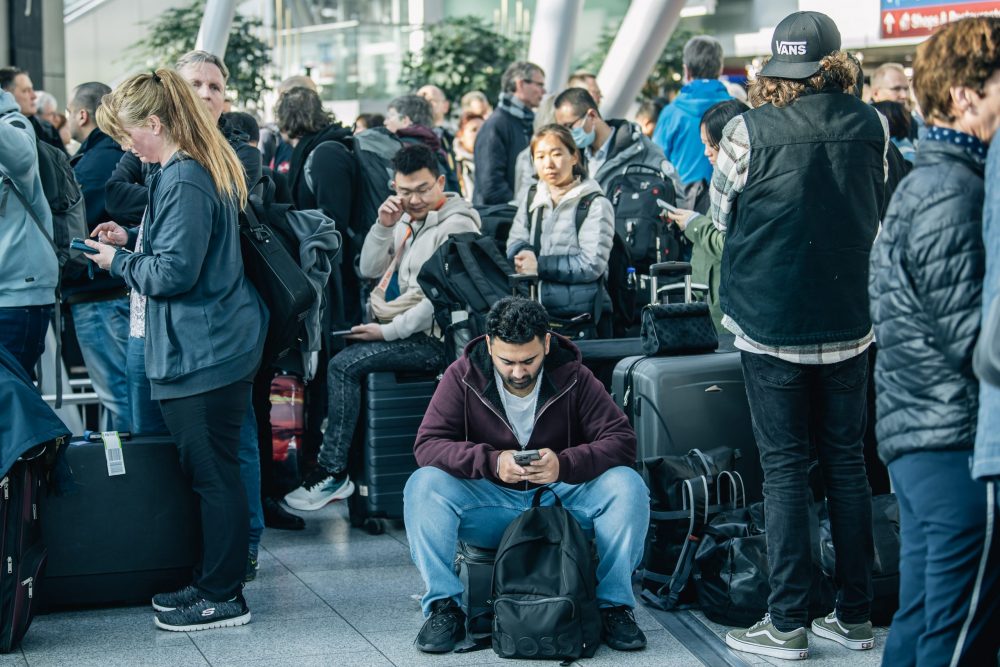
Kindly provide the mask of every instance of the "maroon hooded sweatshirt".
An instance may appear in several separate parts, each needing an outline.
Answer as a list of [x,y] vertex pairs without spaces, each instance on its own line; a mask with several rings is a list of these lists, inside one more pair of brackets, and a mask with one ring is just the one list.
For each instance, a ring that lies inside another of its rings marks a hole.
[[[635,465],[636,436],[627,418],[615,404],[603,386],[582,363],[579,349],[566,338],[553,334],[549,352],[544,361],[534,427],[526,449],[551,448],[559,458],[559,482],[575,484],[591,481],[612,467]],[[463,356],[448,367],[425,414],[414,445],[415,458],[419,466],[434,466],[458,478],[486,479],[510,488],[528,488],[527,484],[506,484],[497,477],[497,461],[501,451],[520,449],[503,407],[484,336],[466,345]]]

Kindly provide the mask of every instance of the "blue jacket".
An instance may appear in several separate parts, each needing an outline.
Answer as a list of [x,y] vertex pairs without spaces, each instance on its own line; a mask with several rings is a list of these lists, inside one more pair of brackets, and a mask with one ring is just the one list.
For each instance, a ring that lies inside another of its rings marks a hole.
[[704,151],[700,136],[700,125],[702,116],[710,107],[731,97],[724,85],[716,79],[702,79],[693,81],[684,86],[678,95],[661,113],[653,134],[653,141],[662,147],[666,158],[678,171],[681,180],[685,185],[704,180],[710,182],[712,175],[712,167]]
[[518,118],[503,108],[498,108],[482,126],[476,138],[474,153],[475,169],[475,180],[473,202],[475,206],[505,204],[514,200],[515,188],[515,168],[518,155],[529,145],[533,130],[531,121]]
[[979,333],[984,265],[982,226],[984,187],[984,160],[973,152],[947,142],[927,139],[921,143],[914,168],[897,187],[871,253],[869,284],[870,307],[878,347],[875,367],[877,452],[886,464],[911,452],[956,450],[971,452],[976,438],[980,388],[972,369],[973,349]]
[[[992,304],[1000,295],[1000,181],[1000,140],[994,140],[990,149],[985,172],[985,195],[983,213],[983,238],[986,255],[982,297],[983,317],[986,317]],[[984,381],[980,383],[979,400],[979,426],[976,435],[973,474],[977,479],[996,478],[1000,475],[1000,388]]]
[[[0,189],[0,279],[0,307],[15,307],[49,305],[54,303],[59,267],[53,248],[19,200],[6,183]],[[51,238],[52,232],[51,213],[41,185],[35,134],[29,121],[18,111],[19,106],[11,93],[0,90],[0,173],[11,181],[25,199]]]
[[146,296],[145,366],[151,385],[151,398],[158,400],[192,396],[250,378],[259,364],[266,332],[267,310],[244,275],[235,203],[220,197],[206,168],[178,152],[150,179],[147,216],[142,246],[132,253],[119,249],[111,265],[111,275],[123,277],[129,287]]

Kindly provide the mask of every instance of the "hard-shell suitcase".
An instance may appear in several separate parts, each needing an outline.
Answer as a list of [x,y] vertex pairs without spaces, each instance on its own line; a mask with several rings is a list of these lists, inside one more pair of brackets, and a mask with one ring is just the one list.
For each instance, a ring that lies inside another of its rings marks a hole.
[[357,489],[348,502],[351,525],[355,527],[365,527],[371,532],[381,532],[382,526],[376,519],[401,519],[403,515],[403,490],[408,477],[417,467],[413,451],[415,437],[437,385],[436,376],[425,374],[374,372],[365,378],[361,413],[352,450],[351,477]]
[[201,527],[198,501],[180,466],[177,448],[169,436],[140,435],[121,438],[121,450],[107,449],[99,434],[71,441],[64,454],[73,476],[63,495],[45,495],[40,498],[41,531],[48,548],[48,567],[40,590],[42,606],[49,608],[148,602],[153,594],[178,589],[191,582],[193,567],[200,555]]

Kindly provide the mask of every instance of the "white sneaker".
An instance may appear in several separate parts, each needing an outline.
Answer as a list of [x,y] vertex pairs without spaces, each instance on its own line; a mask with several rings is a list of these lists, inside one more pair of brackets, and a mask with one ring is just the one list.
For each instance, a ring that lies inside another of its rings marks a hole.
[[293,509],[304,511],[311,511],[320,509],[332,501],[345,499],[353,494],[355,487],[347,475],[339,480],[326,470],[318,465],[303,481],[302,485],[284,497],[286,504]]

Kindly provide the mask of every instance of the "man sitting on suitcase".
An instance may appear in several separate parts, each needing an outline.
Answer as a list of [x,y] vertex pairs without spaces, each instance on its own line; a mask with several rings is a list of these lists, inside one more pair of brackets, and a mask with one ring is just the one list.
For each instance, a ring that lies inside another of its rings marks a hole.
[[[453,569],[457,539],[481,547],[496,548],[509,522],[531,506],[534,489],[549,484],[586,532],[595,536],[599,556],[597,596],[602,608],[603,641],[614,650],[643,649],[647,640],[634,621],[631,574],[641,561],[649,518],[649,494],[641,477],[632,469],[636,453],[635,432],[599,381],[581,363],[581,354],[572,341],[547,331],[549,318],[543,306],[528,299],[507,297],[494,305],[486,319],[486,335],[469,343],[463,356],[447,369],[424,417],[413,448],[419,468],[407,481],[404,497],[404,515],[411,555],[427,586],[422,605],[426,620],[415,642],[420,650],[433,653],[450,652],[465,635],[465,614],[458,604],[464,589]],[[537,450],[538,460],[518,465],[514,454],[531,456]],[[552,503],[551,494],[545,494],[543,504]]]
[[441,173],[437,155],[421,143],[402,147],[393,158],[395,192],[378,208],[378,218],[366,235],[360,256],[359,270],[364,277],[379,281],[370,294],[370,309],[376,321],[355,326],[343,337],[355,342],[334,356],[328,363],[328,421],[316,468],[306,476],[301,486],[285,496],[285,503],[297,510],[318,510],[330,502],[349,497],[355,489],[347,473],[349,452],[360,410],[360,381],[368,373],[381,370],[435,372],[444,365],[444,347],[433,328],[433,307],[418,285],[417,276],[423,264],[453,234],[479,231],[480,221],[477,212],[457,194],[444,192],[445,176]]

